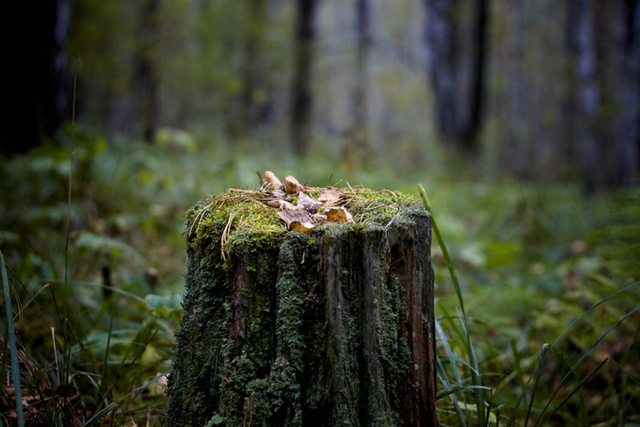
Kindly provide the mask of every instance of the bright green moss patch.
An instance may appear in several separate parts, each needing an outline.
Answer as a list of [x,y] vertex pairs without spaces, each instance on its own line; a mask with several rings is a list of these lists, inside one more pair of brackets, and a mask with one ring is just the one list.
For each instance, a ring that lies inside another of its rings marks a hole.
[[260,192],[236,190],[228,190],[198,203],[187,212],[188,237],[192,242],[206,237],[212,227],[220,227],[221,223],[226,225],[223,229],[227,237],[226,242],[231,241],[235,236],[237,230],[242,230],[254,232],[266,232],[275,233],[287,231],[285,225],[277,215],[276,210],[266,205],[260,197]]

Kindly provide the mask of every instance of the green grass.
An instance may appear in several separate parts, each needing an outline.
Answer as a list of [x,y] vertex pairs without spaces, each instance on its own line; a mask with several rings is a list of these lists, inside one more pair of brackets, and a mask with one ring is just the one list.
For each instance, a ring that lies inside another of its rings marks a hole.
[[[2,338],[8,338],[8,347],[10,354],[11,378],[14,385],[14,404],[16,412],[16,419],[19,426],[24,425],[24,418],[22,401],[20,372],[18,363],[17,348],[13,323],[13,312],[12,308],[11,297],[5,264],[4,256],[0,250],[0,264],[4,295],[4,299],[7,319],[6,328]],[[5,368],[9,365],[3,356],[2,367],[2,373],[4,374]],[[6,351],[7,347],[5,345],[4,350],[4,355],[6,356]]]
[[[441,425],[524,425],[590,424],[615,425],[639,423],[640,390],[638,313],[640,269],[638,211],[640,191],[631,190],[584,196],[576,185],[540,185],[449,175],[442,171],[374,163],[345,173],[339,153],[322,144],[303,160],[248,144],[232,145],[209,137],[167,132],[154,147],[134,141],[108,140],[79,127],[73,144],[63,136],[61,145],[40,147],[27,156],[0,161],[0,249],[6,258],[4,307],[13,324],[3,327],[1,418],[4,424],[18,423],[18,402],[27,402],[23,409],[25,424],[36,421],[54,425],[161,423],[164,401],[163,380],[170,366],[174,327],[179,319],[185,244],[184,214],[199,200],[230,188],[257,188],[257,171],[271,170],[281,177],[291,174],[308,185],[362,185],[375,189],[388,188],[417,196],[416,183],[427,182],[432,203],[425,203],[435,219],[432,252],[436,276],[436,302],[439,393],[437,404]],[[7,387],[6,377],[17,367],[22,388]]]
[[[637,325],[640,297],[640,281],[636,281],[611,293],[593,304],[573,320],[550,344],[544,343],[537,356],[538,363],[533,366],[522,359],[515,340],[511,340],[510,347],[513,358],[509,372],[499,365],[508,352],[495,347],[488,338],[482,343],[474,343],[483,333],[475,334],[470,327],[460,283],[452,260],[425,190],[419,184],[419,192],[425,207],[432,215],[433,232],[447,267],[457,300],[460,315],[453,316],[444,304],[437,303],[441,315],[435,322],[441,349],[438,359],[439,377],[443,390],[438,397],[450,399],[452,409],[442,409],[441,421],[459,425],[526,425],[546,425],[551,420],[565,424],[592,424],[597,416],[607,425],[614,425],[628,421],[638,421],[637,405],[639,398],[638,356],[633,353],[632,347],[638,347]],[[628,346],[619,354],[610,354],[606,342],[609,335],[616,333],[631,339]],[[587,406],[584,401],[585,393],[612,400],[612,407],[607,411]],[[587,300],[580,291],[561,302],[575,306],[577,296],[583,296],[581,304]],[[599,323],[590,334],[584,334],[577,328],[586,324]],[[588,388],[593,383],[597,384],[598,380],[610,383],[606,390]],[[485,354],[485,363],[481,366],[476,355],[478,346]],[[553,352],[560,356],[566,366],[554,366]],[[551,364],[553,374],[562,378],[541,377]],[[459,341],[458,351],[453,350],[449,338]],[[567,351],[564,346],[566,340],[578,348]],[[631,367],[632,372],[620,365],[616,358]],[[597,292],[587,292],[590,299],[597,299]],[[510,302],[497,297],[497,308],[502,309],[500,302]],[[624,384],[621,389],[613,390],[613,383]],[[581,418],[575,418],[576,407],[580,408]],[[491,365],[498,366],[498,372],[491,372]],[[517,386],[503,391],[512,382]],[[546,380],[550,383],[545,390],[542,383]],[[612,285],[609,280],[597,277],[598,282],[603,280]],[[450,327],[446,333],[441,322]],[[611,370],[603,373],[606,363]],[[528,370],[528,380],[524,382],[524,375]],[[619,260],[625,265],[630,265],[626,260]],[[627,270],[629,274],[637,274],[632,270]],[[492,380],[493,374],[500,382]]]

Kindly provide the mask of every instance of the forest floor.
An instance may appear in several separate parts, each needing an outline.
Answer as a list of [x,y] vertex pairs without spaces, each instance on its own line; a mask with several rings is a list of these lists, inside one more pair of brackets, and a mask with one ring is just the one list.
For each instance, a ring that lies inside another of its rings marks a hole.
[[[442,425],[514,423],[523,424],[527,418],[541,425],[617,425],[640,423],[640,340],[638,309],[640,301],[640,191],[636,188],[585,195],[577,185],[520,183],[505,179],[482,180],[466,175],[378,164],[346,172],[340,155],[295,160],[285,155],[244,152],[223,147],[205,147],[184,134],[171,134],[154,146],[141,143],[111,141],[78,131],[73,145],[42,146],[24,157],[0,160],[0,246],[7,266],[16,339],[3,327],[2,378],[9,378],[11,352],[16,349],[21,375],[21,389],[3,380],[0,418],[8,425],[17,419],[20,405],[25,421],[67,425],[160,423],[164,406],[164,386],[171,363],[173,331],[179,319],[185,256],[184,215],[198,200],[229,188],[255,188],[258,184],[256,171],[272,170],[282,177],[290,174],[310,185],[359,185],[408,193],[419,201],[418,184],[424,185],[460,283],[454,283],[447,269],[448,260],[434,238],[432,249],[436,279],[436,313],[439,327],[438,354],[440,361],[438,410]],[[462,323],[456,284],[460,287],[469,324]],[[470,353],[476,361],[481,385],[471,372]],[[22,405],[14,404],[20,394]]]

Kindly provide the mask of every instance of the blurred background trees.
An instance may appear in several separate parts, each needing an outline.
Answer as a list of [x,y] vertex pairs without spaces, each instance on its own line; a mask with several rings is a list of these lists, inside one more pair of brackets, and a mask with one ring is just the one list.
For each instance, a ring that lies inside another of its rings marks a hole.
[[[77,78],[76,121],[103,129],[106,134],[135,136],[153,142],[159,128],[207,129],[231,146],[249,143],[271,150],[282,150],[301,156],[318,149],[340,158],[347,171],[382,161],[394,162],[400,168],[436,168],[461,154],[482,174],[547,181],[580,180],[588,190],[624,185],[636,181],[640,162],[640,2],[636,0],[495,1],[419,0],[376,1],[372,0],[267,0],[177,1],[155,0],[102,2],[57,0],[42,2],[30,66],[41,74],[29,86],[30,117],[42,136],[53,136],[55,128],[71,117],[72,81]],[[35,136],[19,145],[3,146],[4,153],[23,151],[39,142]]]
[[481,130],[482,112],[484,105],[484,75],[487,59],[486,55],[487,1],[481,0],[468,3],[457,0],[426,0],[427,15],[425,24],[430,56],[430,65],[429,69],[434,97],[434,115],[440,135],[446,142],[470,154],[475,154],[478,149],[478,135]]

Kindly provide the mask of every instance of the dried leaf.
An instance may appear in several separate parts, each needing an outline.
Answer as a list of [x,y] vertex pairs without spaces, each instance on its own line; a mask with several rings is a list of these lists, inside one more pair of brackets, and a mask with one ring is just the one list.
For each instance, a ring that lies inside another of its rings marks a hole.
[[311,219],[310,213],[304,209],[300,208],[289,210],[284,210],[277,213],[280,218],[284,220],[287,225],[291,230],[305,232],[312,229],[316,226]]
[[323,204],[316,200],[305,193],[301,191],[298,197],[297,205],[302,207],[311,213],[316,213],[319,207]]
[[318,214],[312,214],[311,217],[316,223],[318,225],[322,225],[326,224],[328,220],[326,215]]
[[338,204],[345,196],[345,193],[341,190],[337,188],[332,187],[328,187],[321,190],[320,195],[318,198],[319,201],[324,203],[325,206],[330,206]]
[[268,185],[275,187],[279,187],[283,185],[282,184],[272,171],[265,171],[264,174],[264,179]]
[[285,210],[277,212],[278,216],[286,222],[288,226],[293,222],[297,222],[304,223],[309,222],[311,218],[309,213],[303,209],[294,209],[289,210]]
[[303,232],[308,232],[312,230],[315,226],[316,225],[308,221],[304,223],[301,223],[297,221],[293,221],[289,226],[290,230],[294,231]]
[[[354,223],[354,219],[345,202],[347,196],[342,190],[332,187],[320,189],[320,196],[316,199],[305,193],[306,187],[290,174],[284,180],[284,186],[271,171],[265,171],[264,176],[258,175],[261,180],[261,193],[263,202],[272,207],[280,209],[277,213],[290,230],[307,232],[319,225],[330,223]],[[297,194],[297,206],[290,203]],[[318,213],[319,209],[324,209],[323,215]]]
[[285,190],[287,194],[298,194],[304,187],[300,184],[296,178],[290,175],[284,179]]
[[269,206],[285,210],[297,210],[298,208],[294,205],[293,204],[283,200],[270,200],[265,203]]
[[278,199],[285,199],[287,196],[285,192],[283,190],[279,189],[275,189],[271,191],[267,191],[267,193],[271,198]]
[[343,223],[353,223],[353,217],[351,213],[347,209],[343,207],[337,207],[333,208],[326,208],[325,213],[329,222],[338,223],[342,224]]

